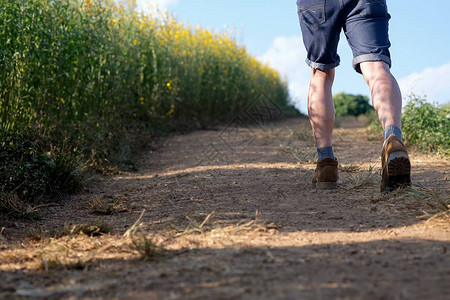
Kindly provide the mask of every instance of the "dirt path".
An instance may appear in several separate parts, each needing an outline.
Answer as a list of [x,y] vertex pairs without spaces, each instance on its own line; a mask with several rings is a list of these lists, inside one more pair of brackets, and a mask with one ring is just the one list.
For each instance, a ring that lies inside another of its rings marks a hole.
[[[222,130],[197,132],[167,139],[158,149],[145,154],[139,172],[101,179],[80,195],[71,197],[60,206],[50,208],[42,220],[25,222],[3,221],[0,239],[0,299],[44,298],[49,299],[71,298],[138,299],[447,299],[450,292],[450,223],[448,216],[424,217],[424,213],[435,214],[439,210],[430,207],[449,194],[450,162],[437,157],[412,153],[414,190],[383,196],[379,194],[379,155],[381,140],[369,141],[366,130],[357,123],[347,123],[335,132],[336,152],[341,163],[340,188],[334,191],[314,191],[310,183],[314,168],[313,159],[314,149],[306,120],[295,120],[258,127],[235,127],[238,123]],[[77,234],[83,224],[92,226],[93,236]],[[111,234],[99,235],[102,230]]]

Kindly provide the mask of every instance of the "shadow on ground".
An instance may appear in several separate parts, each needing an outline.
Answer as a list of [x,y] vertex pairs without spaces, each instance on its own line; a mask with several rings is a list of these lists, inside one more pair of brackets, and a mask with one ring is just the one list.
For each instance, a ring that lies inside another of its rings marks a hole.
[[0,297],[7,299],[25,299],[29,297],[52,299],[75,297],[79,298],[166,299],[344,299],[444,299],[450,292],[448,283],[450,262],[449,243],[426,240],[405,240],[382,240],[364,243],[323,244],[300,247],[250,247],[226,249],[196,249],[188,251],[168,251],[159,261],[149,262],[134,259],[125,261],[113,259],[94,260],[83,270],[54,270],[34,272],[18,270],[11,272],[0,272],[1,282]]

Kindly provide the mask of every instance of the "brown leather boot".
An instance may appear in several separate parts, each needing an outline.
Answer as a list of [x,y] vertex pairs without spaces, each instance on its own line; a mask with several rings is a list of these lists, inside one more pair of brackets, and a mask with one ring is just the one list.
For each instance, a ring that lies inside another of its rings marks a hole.
[[317,166],[316,168],[314,177],[312,181],[315,188],[322,190],[331,189],[337,189],[338,173],[338,163],[337,159],[330,158],[326,158],[317,162]]
[[382,172],[381,192],[388,192],[411,185],[411,180],[410,176],[411,170],[411,166],[408,154],[406,148],[401,140],[392,134],[386,141],[383,148],[381,156]]

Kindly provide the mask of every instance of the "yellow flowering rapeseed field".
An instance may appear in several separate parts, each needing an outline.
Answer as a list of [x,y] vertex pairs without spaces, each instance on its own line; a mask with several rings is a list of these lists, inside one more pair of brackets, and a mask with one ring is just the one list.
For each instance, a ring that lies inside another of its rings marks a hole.
[[169,110],[171,118],[182,121],[188,121],[193,118],[208,122],[212,119],[224,119],[241,109],[256,90],[263,90],[282,107],[287,105],[286,85],[280,78],[277,72],[261,63],[247,53],[245,47],[237,44],[231,32],[214,32],[177,21],[171,14],[162,12],[148,15],[136,11],[133,1],[123,4],[110,0],[25,0],[9,1],[1,0],[0,22],[0,37],[1,41],[0,116],[2,128],[8,130],[36,126],[44,129],[48,133],[59,127],[108,122],[114,120],[144,119],[154,121],[166,118]]
[[226,121],[241,111],[254,97],[255,92],[263,92],[282,108],[289,106],[286,84],[276,71],[261,63],[247,52],[244,46],[237,44],[233,32],[216,32],[180,22],[171,13],[158,11],[152,14],[137,12],[135,2],[103,0],[0,0],[0,128],[2,135],[29,132],[43,140],[50,150],[63,148],[78,152],[90,159],[104,160],[119,150],[125,139],[139,139],[139,133],[151,134],[172,130],[186,130],[193,125],[205,127],[216,121]]

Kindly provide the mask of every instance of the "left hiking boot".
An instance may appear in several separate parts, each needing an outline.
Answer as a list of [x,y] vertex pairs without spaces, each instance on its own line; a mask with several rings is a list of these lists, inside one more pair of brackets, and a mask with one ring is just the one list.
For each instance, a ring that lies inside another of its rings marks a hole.
[[338,160],[331,158],[325,158],[325,159],[318,161],[314,176],[312,182],[314,187],[319,190],[324,190],[335,189],[339,186],[337,185],[338,177]]
[[381,155],[382,171],[381,192],[383,193],[392,191],[400,188],[404,188],[411,185],[411,164],[406,148],[401,140],[397,136],[393,135],[386,140]]

